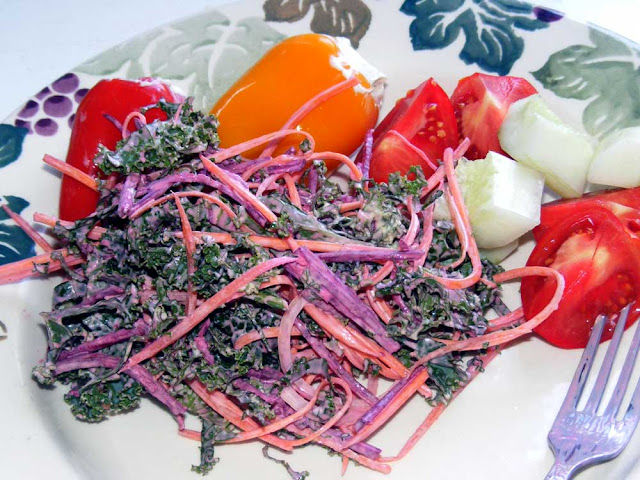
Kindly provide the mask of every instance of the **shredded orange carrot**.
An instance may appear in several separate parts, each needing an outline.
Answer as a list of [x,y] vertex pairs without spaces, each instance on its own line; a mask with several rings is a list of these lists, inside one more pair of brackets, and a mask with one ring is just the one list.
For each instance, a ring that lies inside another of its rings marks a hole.
[[364,201],[362,200],[358,200],[358,201],[342,203],[339,208],[340,213],[345,213],[350,211],[359,209],[363,207],[364,205]]
[[179,435],[192,440],[200,442],[201,440],[201,434],[200,432],[188,429],[184,428],[186,429],[179,429],[178,432]]
[[368,287],[365,291],[366,296],[371,307],[376,313],[383,323],[388,324],[393,317],[393,312],[386,302],[381,299],[376,297],[372,287]]
[[269,287],[279,285],[283,285],[295,288],[295,284],[293,282],[288,276],[284,275],[275,275],[264,282],[260,285],[260,289],[268,288]]
[[197,295],[193,287],[193,283],[192,278],[195,273],[194,252],[195,254],[195,242],[191,226],[185,210],[178,196],[173,194],[174,199],[180,216],[183,235],[183,242],[185,246],[188,278],[188,298],[186,306],[186,314],[190,315],[196,307]]
[[435,206],[432,204],[423,211],[423,217],[422,238],[417,248],[422,251],[423,255],[419,259],[415,261],[413,265],[410,269],[412,272],[423,266],[426,261],[433,238],[433,213]]
[[278,217],[252,193],[244,186],[235,180],[233,180],[230,174],[218,166],[203,155],[200,155],[200,159],[205,167],[211,174],[215,176],[223,183],[234,190],[237,194],[259,211],[267,220],[272,223],[276,222]]
[[533,329],[545,320],[557,309],[563,294],[565,283],[564,277],[556,270],[546,267],[522,267],[495,275],[494,279],[499,283],[526,276],[545,276],[554,278],[556,282],[556,289],[549,303],[536,315],[526,322],[512,329],[496,331],[479,336],[454,342],[431,352],[414,363],[411,368],[412,370],[433,359],[453,351],[460,351],[477,350],[507,343],[533,331]]
[[[446,404],[442,403],[432,408],[426,418],[410,437],[397,455],[392,457],[380,458],[380,462],[392,462],[397,461],[406,456],[427,432],[444,411],[451,403],[478,374],[482,370],[476,369],[471,374],[465,385],[457,389],[453,394],[450,400]],[[498,354],[498,349],[493,349],[482,357],[484,369]]]
[[[187,385],[203,400],[215,411],[228,421],[237,427],[245,431],[259,428],[259,425],[252,419],[245,416],[243,411],[227,398],[222,392],[216,391],[211,392],[207,390],[206,386],[198,380],[186,380]],[[260,437],[260,440],[287,451],[292,451],[293,449],[288,441],[269,434]]]
[[98,182],[92,177],[78,169],[50,155],[45,154],[42,161],[64,174],[73,178],[94,191],[98,191]]
[[435,171],[427,180],[427,184],[422,190],[420,196],[422,200],[428,195],[435,189],[441,185],[444,180],[445,176],[445,170],[444,165],[440,165]]
[[524,315],[522,307],[521,307],[507,314],[489,321],[489,328],[486,330],[489,332],[510,326],[515,323],[522,319]]
[[409,212],[410,218],[410,224],[405,235],[403,239],[408,245],[412,245],[417,235],[419,226],[419,220],[415,208],[412,195],[407,196],[407,207]]
[[171,345],[188,333],[207,317],[211,312],[228,302],[233,295],[261,275],[273,269],[296,260],[296,258],[288,257],[281,257],[266,261],[250,269],[217,292],[217,293],[208,299],[191,314],[186,317],[169,331],[168,334],[162,336],[150,343],[128,360],[123,368],[126,369],[138,364],[152,357],[165,348]]
[[[340,345],[342,348],[347,361],[346,363],[350,364],[363,371],[365,370],[364,360],[365,360],[363,356],[356,350],[350,348],[341,343]],[[346,370],[349,371],[349,369]]]
[[[277,338],[279,334],[280,327],[266,327],[260,330],[253,330],[240,336],[234,343],[234,349],[240,349],[249,344],[266,338]],[[301,334],[297,328],[293,327],[291,333],[292,336],[301,336]]]
[[[428,157],[424,151],[418,148],[414,145],[403,135],[394,129],[390,129],[386,133],[398,137],[404,146],[418,155],[420,159],[428,165],[431,170],[435,171],[437,168],[436,164]],[[439,159],[435,159],[436,161]]]
[[424,275],[435,280],[450,289],[461,289],[466,288],[476,283],[480,278],[482,274],[482,265],[480,255],[474,238],[471,234],[471,228],[463,198],[454,170],[454,154],[452,148],[447,148],[443,155],[443,161],[448,184],[452,197],[452,217],[460,216],[460,224],[463,228],[462,233],[464,237],[460,239],[461,244],[465,244],[469,247],[467,253],[472,264],[472,271],[467,277],[454,279],[435,275],[425,272]]
[[344,446],[345,449],[366,439],[385,424],[389,418],[395,414],[419,389],[426,381],[429,375],[427,369],[425,368],[411,379],[389,403],[383,407],[378,415],[371,423],[367,424],[356,434],[349,439]]
[[360,284],[360,288],[365,288],[373,286],[383,281],[386,277],[392,273],[395,267],[394,263],[391,261],[387,261],[375,274],[363,280]]
[[444,193],[446,200],[453,217],[453,221],[456,232],[460,241],[460,248],[461,250],[459,258],[455,261],[445,266],[438,264],[439,267],[447,269],[454,269],[463,263],[466,258],[469,246],[468,244],[469,240],[469,236],[459,211],[456,207],[453,197],[448,188],[444,188]]
[[[55,218],[55,217],[38,212],[35,212],[33,218],[33,220],[38,223],[52,227],[54,227],[58,223],[66,228],[71,228],[74,226],[74,222],[61,220]],[[94,226],[87,235],[88,238],[92,240],[96,240],[100,239],[103,234],[106,233],[106,229],[104,227]]]
[[[315,139],[309,134],[301,130],[293,129],[281,129],[281,130],[260,136],[217,152],[211,157],[215,163],[219,163],[225,160],[236,156],[244,152],[269,142],[282,139],[290,135],[303,135],[309,142],[311,151],[315,150]],[[271,154],[263,154],[261,157],[269,156]]]
[[367,386],[368,390],[372,392],[373,394],[377,396],[378,395],[379,381],[380,377],[377,375],[369,374],[367,377]]
[[[373,470],[387,474],[391,472],[391,467],[387,464],[382,463],[355,452],[349,449],[344,449],[342,443],[320,435],[314,442],[327,447],[356,462]],[[288,430],[299,435],[304,435],[308,433],[309,429],[301,429],[292,424],[286,427]]]
[[295,158],[297,158],[293,156],[288,154],[283,154],[272,158],[264,162],[260,162],[248,168],[241,176],[243,180],[247,181],[257,172],[268,167],[275,165],[281,165],[289,162]]
[[[309,400],[305,406],[294,413],[288,416],[270,423],[269,425],[263,426],[237,434],[234,438],[225,441],[222,443],[238,443],[246,441],[272,433],[273,433],[302,418],[314,407],[317,400],[322,389],[329,384],[327,381],[323,381],[319,387],[315,391],[314,395],[311,400]],[[297,441],[292,441],[288,444],[292,446],[297,446]]]
[[262,181],[259,185],[256,191],[256,196],[262,196],[265,191],[270,190],[276,188],[275,186],[278,179],[280,179],[282,175],[281,173],[277,173],[269,176]]
[[291,332],[295,321],[307,302],[302,296],[297,296],[293,298],[284,314],[281,318],[277,343],[278,347],[278,352],[281,368],[284,373],[288,372],[293,364],[293,360],[290,347],[291,341]]
[[[346,398],[343,405],[337,413],[331,418],[320,428],[312,433],[312,434],[300,439],[292,441],[291,446],[296,447],[304,445],[315,440],[336,424],[345,414],[351,406],[353,399],[353,395],[348,383],[337,377],[331,377],[331,384],[338,385],[346,392]],[[322,384],[318,389],[322,388]]]
[[145,208],[135,212],[131,217],[133,219],[137,218],[144,213],[152,208],[161,204],[171,199],[175,196],[180,197],[199,197],[208,200],[209,202],[218,206],[223,210],[228,217],[232,219],[236,218],[236,215],[229,205],[228,205],[217,196],[199,191],[184,191],[182,192],[177,192],[169,194],[159,198],[145,207]]
[[342,459],[341,476],[343,476],[345,475],[348,468],[349,463],[349,459],[347,456],[343,455],[342,454]]
[[466,137],[465,137],[456,148],[453,153],[453,156],[455,160],[457,160],[463,157],[463,156],[466,152],[471,144],[470,138]]
[[52,273],[62,269],[62,263],[58,260],[53,259],[52,256],[59,255],[63,258],[67,266],[74,266],[84,263],[85,259],[81,257],[70,255],[66,249],[59,249],[52,252],[43,254],[0,266],[0,285],[10,284],[27,278],[40,277],[44,274],[40,272]]
[[54,249],[45,238],[41,236],[39,232],[38,232],[25,220],[22,217],[11,210],[8,205],[2,205],[2,207],[9,216],[31,239],[47,253],[51,253]]
[[[309,303],[305,307],[305,312],[310,315],[320,327],[332,336],[340,341],[344,345],[360,352],[367,356],[381,367],[386,366],[397,375],[390,375],[391,379],[405,376],[410,372],[401,362],[371,339],[366,337],[356,330],[340,322],[328,313],[324,312],[313,304]],[[432,394],[431,390],[425,385],[421,388],[420,393],[429,399]]]
[[[437,187],[441,185],[445,177],[445,169],[444,165],[440,165],[435,171],[427,180],[427,185],[422,189],[420,197],[422,200]],[[470,145],[470,141],[469,138],[465,138],[459,145],[453,153],[453,157],[454,161],[460,159],[464,154]]]
[[142,113],[138,111],[133,111],[128,114],[123,123],[121,131],[122,138],[126,138],[129,137],[129,123],[136,117],[143,125],[147,123],[146,117]]
[[361,335],[352,328],[344,324],[331,315],[323,311],[311,303],[307,303],[304,307],[305,312],[325,331],[332,337],[337,339],[348,346],[376,358],[378,358],[381,347],[374,347],[372,341],[365,341],[365,337]]
[[285,173],[283,177],[284,178],[288,193],[291,203],[300,209],[302,209],[302,206],[298,190],[292,177],[289,173]]
[[[348,358],[355,356],[358,362],[364,365],[365,360],[377,365],[379,373],[384,378],[391,380],[397,380],[403,378],[408,371],[406,368],[399,367],[398,364],[394,363],[390,366],[380,359],[366,355],[341,344],[343,346],[345,353]],[[349,356],[350,353],[353,356]],[[365,370],[363,367],[361,370]]]
[[[303,246],[314,252],[333,252],[357,250],[378,251],[388,251],[388,249],[373,246],[363,245],[356,243],[349,243],[339,244],[330,242],[301,239],[294,239],[298,246]],[[283,239],[257,235],[248,235],[246,238],[250,241],[264,247],[279,251],[291,251],[292,249],[288,239]],[[215,242],[230,245],[235,245],[236,241],[233,235],[227,233],[195,231],[193,233],[197,241],[209,239]],[[176,231],[175,235],[179,236],[182,234]]]
[[312,161],[318,159],[323,159],[321,160],[329,159],[336,160],[344,164],[349,168],[350,172],[350,176],[352,180],[357,181],[361,181],[363,177],[362,173],[357,165],[347,156],[339,153],[333,152],[316,152],[308,157],[308,161]]

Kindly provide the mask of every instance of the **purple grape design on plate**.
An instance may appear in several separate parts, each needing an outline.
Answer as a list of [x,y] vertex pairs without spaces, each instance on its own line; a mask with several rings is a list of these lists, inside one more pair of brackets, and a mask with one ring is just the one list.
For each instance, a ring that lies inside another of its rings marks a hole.
[[56,80],[36,94],[33,98],[27,101],[17,114],[14,122],[14,126],[27,128],[30,134],[34,133],[43,136],[52,136],[59,132],[60,125],[66,123],[71,129],[77,107],[89,90],[88,88],[80,88],[80,80],[76,74],[67,73]]
[[55,95],[46,99],[43,105],[45,113],[50,116],[59,118],[68,116],[71,112],[73,108],[73,101],[67,97],[60,95]]
[[85,97],[89,90],[88,88],[80,88],[82,89],[78,89],[74,94],[74,98],[77,103],[81,103],[79,102]]
[[57,123],[53,120],[49,118],[42,118],[35,123],[34,129],[37,134],[44,136],[51,136],[57,134],[58,127]]
[[33,100],[29,100],[24,106],[18,114],[19,118],[28,118],[32,117],[37,114],[40,108],[38,102]]
[[41,100],[47,97],[51,92],[51,90],[47,87],[46,87],[36,94],[35,98],[39,100]]
[[76,74],[71,73],[67,73],[52,83],[51,88],[52,86],[53,90],[59,93],[68,94],[72,93],[78,89],[79,84],[79,80]]

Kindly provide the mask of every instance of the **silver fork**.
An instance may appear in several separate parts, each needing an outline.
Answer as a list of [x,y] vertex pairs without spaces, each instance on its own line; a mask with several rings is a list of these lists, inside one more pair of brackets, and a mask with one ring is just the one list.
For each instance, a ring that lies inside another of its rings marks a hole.
[[549,433],[548,440],[555,457],[555,463],[544,480],[568,480],[579,470],[591,465],[605,462],[618,456],[628,443],[640,419],[640,382],[636,386],[628,408],[621,420],[617,419],[640,346],[640,330],[637,326],[629,349],[612,396],[603,413],[597,413],[606,387],[631,306],[627,306],[621,311],[615,331],[610,343],[592,391],[583,409],[579,411],[577,407],[592,365],[604,327],[608,319],[602,316],[597,319],[592,332],[564,401]]

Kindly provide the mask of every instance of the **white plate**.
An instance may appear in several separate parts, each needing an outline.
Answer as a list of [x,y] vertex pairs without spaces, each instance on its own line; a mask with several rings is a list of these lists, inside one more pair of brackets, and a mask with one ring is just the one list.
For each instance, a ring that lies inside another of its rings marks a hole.
[[[62,400],[63,389],[41,390],[30,378],[31,367],[45,354],[45,340],[38,313],[49,309],[53,280],[38,280],[0,288],[1,320],[8,326],[9,338],[0,343],[0,354],[5,390],[0,399],[3,421],[0,436],[0,467],[7,478],[100,478],[108,479],[195,478],[188,468],[199,461],[198,444],[177,436],[175,421],[166,413],[148,400],[136,411],[93,426],[75,421]],[[399,12],[400,2],[363,2],[353,1],[334,2],[339,6],[363,5],[355,19],[367,19],[367,9],[372,15],[358,51],[389,76],[385,110],[410,87],[433,75],[449,93],[459,78],[485,68],[528,78],[564,119],[595,134],[602,133],[591,128],[600,114],[611,120],[612,108],[597,110],[612,80],[626,71],[628,85],[638,85],[638,47],[565,18],[551,23],[535,22],[535,13],[525,5],[519,14],[530,21],[531,31],[516,27],[502,30],[513,35],[500,51],[517,53],[495,63],[495,55],[460,58],[468,38],[461,32],[448,45],[432,43],[431,48],[414,51],[409,30],[416,17]],[[554,349],[533,337],[508,348],[449,408],[409,457],[394,466],[389,478],[486,479],[541,479],[553,460],[545,438],[578,360],[579,352]],[[89,87],[102,77],[151,74],[173,79],[206,106],[273,42],[286,35],[308,31],[317,3],[295,23],[265,22],[261,6],[249,1],[226,5],[171,26],[155,30],[104,53],[73,70],[81,88]],[[57,115],[49,96],[38,100],[39,110],[30,117],[13,113],[4,123],[13,126],[17,120],[30,121],[34,132],[23,137],[5,126],[2,147],[8,140],[22,142],[22,153],[16,161],[1,166],[0,194],[24,197],[30,204],[22,213],[27,219],[35,210],[56,215],[59,178],[38,162],[45,152],[63,159],[69,134],[69,113]],[[259,445],[218,447],[216,454],[222,459],[209,476],[218,478],[258,476],[264,479],[287,478],[281,467],[263,459]],[[585,84],[595,92],[587,99],[562,98],[563,91],[552,87],[548,75],[532,76],[537,70],[552,73],[561,64],[553,60],[568,55],[579,44],[590,51],[589,70],[575,60],[567,84],[589,73]],[[302,449],[288,458],[294,468],[309,470],[313,479],[338,478],[341,462],[315,446]],[[421,419],[425,408],[420,400],[401,413],[374,441],[392,454]],[[580,479],[624,479],[640,476],[637,465],[640,442],[638,436],[617,461],[583,472]],[[475,0],[448,11],[445,22],[451,22],[469,8],[477,21],[483,9]],[[384,478],[363,468],[349,467],[346,479]],[[209,63],[189,64],[195,43],[213,59]],[[616,88],[617,113],[632,101],[622,88]],[[526,246],[508,260],[510,266],[522,265],[527,255]],[[513,11],[497,21],[498,30],[513,20]],[[458,2],[420,2],[427,9]],[[508,293],[512,307],[519,303],[515,286]],[[71,111],[77,104],[71,91],[60,95],[71,100]],[[504,2],[487,2],[504,14]],[[631,117],[625,120],[638,123],[640,119]],[[52,136],[52,121],[58,125]]]

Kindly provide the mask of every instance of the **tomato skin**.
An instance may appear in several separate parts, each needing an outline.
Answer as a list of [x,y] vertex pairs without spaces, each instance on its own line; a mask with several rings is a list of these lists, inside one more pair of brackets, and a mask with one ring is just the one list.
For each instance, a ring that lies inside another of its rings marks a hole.
[[562,199],[542,205],[540,224],[533,231],[534,237],[537,241],[553,226],[579,210],[589,209],[595,206],[603,207],[615,214],[631,235],[635,236],[640,230],[640,187],[629,189],[614,189],[588,193],[577,199]]
[[[557,310],[535,329],[536,333],[553,345],[568,349],[585,347],[597,316],[601,314],[612,315],[640,297],[640,240],[630,235],[616,216],[608,209],[592,204],[589,208],[579,208],[571,215],[548,229],[538,242],[527,262],[527,266],[548,266],[557,270],[564,276],[566,284],[565,290]],[[525,318],[530,319],[540,311],[551,299],[556,286],[552,280],[541,277],[526,277],[521,282],[521,297]],[[601,342],[611,338],[615,324],[615,320],[605,327]],[[638,318],[639,311],[635,309],[629,317],[626,328]]]
[[370,176],[377,182],[386,182],[390,173],[397,172],[405,175],[411,166],[418,165],[422,168],[427,179],[435,170],[391,131],[397,132],[403,136],[413,145],[424,152],[435,166],[447,147],[455,148],[459,142],[459,134],[452,105],[447,95],[432,77],[409,92],[405,97],[397,102],[395,106],[376,128],[373,134],[373,145],[370,169]]
[[485,158],[488,152],[492,151],[508,156],[501,148],[498,138],[498,132],[510,105],[516,101],[536,93],[536,89],[526,80],[518,77],[489,75],[480,73],[476,73],[460,80],[451,97],[451,102],[453,106],[462,138],[467,137],[471,140],[471,144],[465,155],[468,160]]
[[[172,91],[168,85],[157,80],[145,79],[134,81],[113,79],[99,81],[85,96],[78,107],[72,129],[69,148],[66,159],[67,163],[96,178],[101,176],[99,169],[94,165],[93,160],[98,151],[99,144],[113,150],[118,141],[122,139],[121,131],[104,115],[109,115],[122,124],[128,114],[135,110],[157,103],[162,98],[172,102],[181,101],[182,97]],[[94,212],[100,195],[69,176],[63,176],[59,206],[59,217],[63,220],[74,221],[85,217]],[[160,109],[151,109],[145,115],[148,122],[158,119],[166,119],[166,115]]]

